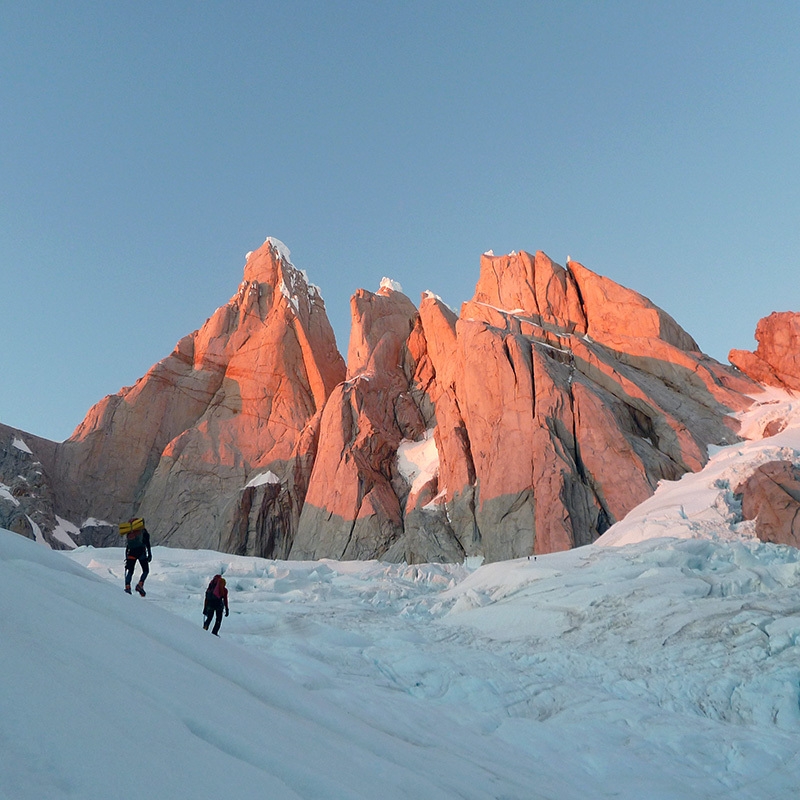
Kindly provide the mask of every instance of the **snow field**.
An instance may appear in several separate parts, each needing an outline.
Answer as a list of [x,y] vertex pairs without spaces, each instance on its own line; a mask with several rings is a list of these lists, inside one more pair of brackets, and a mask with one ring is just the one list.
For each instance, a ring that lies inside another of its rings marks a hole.
[[[567,800],[611,798],[637,800],[762,800],[795,797],[800,784],[800,550],[760,543],[742,517],[732,490],[757,464],[779,457],[800,463],[800,421],[794,398],[767,392],[742,419],[742,432],[754,440],[719,449],[702,472],[666,484],[589,548],[467,569],[460,565],[392,565],[375,562],[286,562],[156,547],[145,599],[123,593],[123,550],[83,548],[60,554],[5,530],[0,535],[0,800],[100,800],[129,794],[166,800],[259,799]],[[218,571],[227,577],[231,611],[217,639],[200,627],[206,582]],[[403,467],[418,479],[435,468],[431,437],[402,451]],[[767,424],[779,434],[759,441]]]
[[[416,768],[439,774],[450,797],[665,797],[777,797],[800,784],[800,592],[800,554],[796,550],[745,539],[730,541],[664,539],[615,548],[594,546],[555,555],[487,565],[473,572],[456,565],[391,565],[374,562],[276,562],[213,553],[155,548],[147,601],[200,626],[204,585],[217,570],[227,577],[232,615],[222,622],[223,639],[284,674],[299,690],[325,701],[335,730],[335,708],[369,729],[431,754],[431,761],[415,759]],[[123,551],[84,549],[70,557],[121,588]],[[505,794],[486,780],[482,768],[496,774]],[[482,777],[465,780],[463,757]],[[405,787],[397,797],[413,796]]]

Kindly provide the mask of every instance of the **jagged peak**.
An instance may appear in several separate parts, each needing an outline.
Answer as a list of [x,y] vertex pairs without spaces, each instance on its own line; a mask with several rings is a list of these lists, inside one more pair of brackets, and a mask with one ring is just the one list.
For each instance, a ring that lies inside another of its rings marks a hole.
[[253,254],[264,249],[264,247],[269,247],[272,252],[281,260],[285,263],[293,266],[291,260],[291,251],[283,242],[273,237],[267,237],[261,247],[256,251],[248,251],[245,256],[245,262],[248,262]]
[[290,309],[298,314],[301,302],[308,305],[310,311],[313,304],[318,301],[325,304],[320,288],[311,282],[305,270],[299,269],[291,262],[291,250],[281,241],[273,237],[267,237],[261,247],[246,254],[246,261],[244,269],[244,277],[235,300],[241,305],[247,297],[254,299],[262,295],[261,284],[268,284],[285,298]]
[[448,310],[454,314],[456,313],[444,300],[441,296],[437,294],[430,290],[424,290],[421,295],[421,301],[423,302],[426,300],[432,301],[440,304]]
[[496,254],[492,248],[482,253],[482,258],[499,260],[510,259],[516,257],[520,255],[520,253],[524,253],[527,251],[521,251],[513,250],[505,254]]
[[399,282],[388,277],[383,277],[381,280],[378,294],[387,294],[393,292],[403,293],[402,285]]
[[286,264],[290,266],[294,266],[291,261],[291,251],[283,242],[274,237],[266,237],[264,244],[269,246],[279,257]]

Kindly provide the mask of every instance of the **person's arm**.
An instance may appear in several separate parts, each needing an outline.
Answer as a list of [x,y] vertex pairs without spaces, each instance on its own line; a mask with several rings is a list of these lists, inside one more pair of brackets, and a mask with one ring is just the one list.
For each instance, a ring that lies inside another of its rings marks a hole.
[[146,546],[147,556],[147,560],[149,563],[152,559],[152,555],[150,537],[149,533],[145,528],[144,533],[144,541]]
[[224,600],[225,614],[226,618],[229,614],[228,599],[228,594],[227,587],[224,591]]

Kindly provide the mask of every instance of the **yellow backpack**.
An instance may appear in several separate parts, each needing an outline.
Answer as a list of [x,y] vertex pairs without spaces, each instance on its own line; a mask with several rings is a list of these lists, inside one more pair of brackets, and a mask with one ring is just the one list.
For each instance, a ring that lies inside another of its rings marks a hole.
[[140,517],[136,518],[133,518],[126,522],[119,524],[119,532],[121,536],[134,532],[142,530],[144,527],[144,519]]

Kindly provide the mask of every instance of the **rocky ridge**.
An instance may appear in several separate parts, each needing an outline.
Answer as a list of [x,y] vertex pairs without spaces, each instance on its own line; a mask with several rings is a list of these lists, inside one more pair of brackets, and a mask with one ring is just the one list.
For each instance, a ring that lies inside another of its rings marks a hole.
[[[338,352],[319,292],[295,269],[283,244],[269,238],[246,262],[243,281],[233,298],[137,382],[98,403],[66,443],[32,443],[50,494],[51,515],[79,522],[91,518],[115,522],[134,514],[144,514],[155,542],[279,558],[380,558],[393,561],[459,561],[470,555],[495,560],[565,549],[590,542],[653,492],[660,480],[673,480],[704,465],[708,447],[737,441],[736,412],[748,407],[762,373],[726,367],[700,352],[694,340],[668,314],[641,295],[570,261],[561,267],[543,254],[483,255],[475,294],[457,315],[433,294],[424,294],[418,307],[387,279],[376,293],[359,290],[351,300],[352,329],[346,364]],[[758,356],[787,387],[795,365],[790,352],[772,359],[776,337],[766,334]],[[0,484],[8,471],[0,458]]]
[[732,364],[756,381],[767,385],[790,390],[800,390],[800,313],[792,312],[775,312],[759,321],[756,328],[755,336],[758,346],[755,352],[740,350],[730,350],[729,359]]

